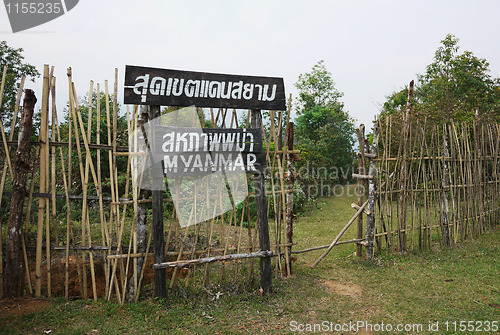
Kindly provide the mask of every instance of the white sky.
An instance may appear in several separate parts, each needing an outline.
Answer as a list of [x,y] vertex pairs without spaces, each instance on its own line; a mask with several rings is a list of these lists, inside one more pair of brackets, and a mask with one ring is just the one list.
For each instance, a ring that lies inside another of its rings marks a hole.
[[[58,84],[59,111],[63,108],[68,96],[66,69],[71,65],[78,94],[82,97],[88,90],[90,79],[103,85],[106,78],[112,87],[115,67],[119,70],[119,100],[123,98],[123,77],[126,64],[192,71],[284,77],[287,95],[298,94],[294,86],[299,74],[307,72],[320,60],[324,60],[327,68],[333,75],[338,90],[344,93],[342,100],[356,124],[365,123],[368,127],[388,95],[406,85],[431,62],[435,51],[446,34],[451,33],[460,39],[461,51],[470,50],[477,56],[488,60],[493,77],[500,77],[500,19],[500,2],[494,0],[414,1],[392,0],[371,1],[367,0],[175,0],[81,0],[75,8],[62,17],[24,32],[12,34],[4,6],[0,8],[0,40],[6,40],[11,47],[23,48],[26,61],[38,67],[41,73],[45,63],[54,66]],[[41,78],[35,84],[28,84],[41,97]]]

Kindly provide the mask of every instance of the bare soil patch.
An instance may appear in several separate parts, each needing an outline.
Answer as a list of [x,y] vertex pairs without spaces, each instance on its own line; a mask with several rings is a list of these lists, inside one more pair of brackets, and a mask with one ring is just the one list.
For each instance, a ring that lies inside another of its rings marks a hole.
[[20,297],[22,298],[8,299],[6,298],[0,299],[0,315],[4,316],[7,315],[20,315],[27,314],[40,311],[46,309],[50,307],[50,303],[46,299],[27,297]]

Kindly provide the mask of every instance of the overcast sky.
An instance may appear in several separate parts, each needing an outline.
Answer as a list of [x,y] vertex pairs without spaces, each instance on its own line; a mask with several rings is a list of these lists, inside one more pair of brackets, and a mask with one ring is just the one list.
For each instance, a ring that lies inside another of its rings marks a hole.
[[[105,79],[113,82],[115,67],[119,72],[119,100],[123,99],[123,77],[126,64],[183,70],[234,74],[283,77],[287,94],[297,94],[294,84],[301,73],[309,72],[319,60],[324,60],[327,69],[332,73],[338,90],[344,93],[345,108],[356,121],[371,126],[371,122],[388,95],[406,85],[431,62],[435,51],[446,34],[451,33],[460,39],[461,50],[471,50],[476,56],[488,59],[493,77],[500,77],[500,19],[500,2],[495,0],[413,1],[391,0],[380,1],[358,0],[343,1],[329,0],[142,0],[80,0],[77,6],[66,14],[52,21],[24,32],[12,34],[4,6],[0,10],[0,40],[6,40],[11,47],[23,48],[26,61],[38,67],[41,73],[45,63],[55,67],[55,74],[58,80],[58,101],[63,105],[68,99],[66,69],[71,66],[78,94],[82,97],[88,90],[90,80],[103,84]],[[41,96],[40,79],[36,84],[29,85]]]

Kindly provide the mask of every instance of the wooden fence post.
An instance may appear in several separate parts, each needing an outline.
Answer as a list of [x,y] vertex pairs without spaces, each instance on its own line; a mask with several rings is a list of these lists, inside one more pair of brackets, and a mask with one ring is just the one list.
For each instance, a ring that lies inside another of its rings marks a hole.
[[412,100],[414,81],[412,80],[409,85],[408,94],[404,124],[402,142],[403,140],[403,155],[401,167],[400,186],[400,198],[398,211],[399,213],[398,220],[399,251],[404,253],[407,249],[406,220],[407,181],[408,167],[408,156],[410,137],[410,120],[412,105]]
[[[362,175],[366,175],[365,148],[365,127],[363,123],[356,130],[357,135],[359,144],[359,150],[358,155],[359,159],[358,166],[358,174]],[[363,204],[363,199],[365,191],[364,187],[366,184],[362,179],[358,179],[356,188],[357,196],[357,205],[360,206]],[[363,239],[363,218],[362,213],[358,216],[357,227],[357,239]],[[357,245],[356,254],[358,257],[362,257],[362,244],[358,243]]]
[[[46,180],[48,140],[47,128],[48,116],[49,92],[50,85],[49,80],[49,66],[44,64],[43,87],[40,134],[39,132],[40,150],[40,193],[46,193]],[[44,216],[46,205],[46,198],[40,196],[39,200],[38,217],[37,234],[35,280],[35,296],[40,298],[41,294],[42,277],[41,277],[43,242],[43,232]]]
[[[292,153],[288,153],[287,158],[287,189],[288,193],[286,195],[286,231],[289,251],[289,255],[291,256],[293,239],[293,200],[294,196],[293,192],[295,181],[295,155]],[[294,123],[290,121],[288,126],[287,143],[287,147],[288,151],[293,151],[294,131]],[[290,256],[288,267],[290,270],[290,274],[292,271],[292,261]]]
[[[270,251],[270,243],[268,222],[267,205],[265,182],[264,174],[265,174],[264,168],[254,176],[255,191],[257,210],[257,220],[260,251]],[[264,294],[269,293],[271,288],[272,277],[271,260],[270,256],[260,258],[260,274],[261,278],[260,283]],[[251,128],[262,129],[262,115],[260,110],[251,110]]]
[[26,196],[26,185],[28,173],[30,169],[32,122],[34,107],[37,100],[33,91],[28,89],[25,94],[19,132],[19,146],[16,152],[16,159],[14,163],[14,176],[12,184],[12,194],[6,244],[6,267],[5,288],[4,295],[7,297],[16,297],[20,296],[24,293],[20,287],[21,277],[20,272],[21,268],[20,259],[21,233],[22,229],[24,200]]
[[[154,262],[157,264],[164,262],[165,250],[164,232],[163,213],[163,189],[157,185],[164,182],[162,178],[155,178],[152,183],[156,189],[152,190],[152,226],[154,254]],[[165,269],[155,269],[154,277],[155,297],[162,298],[166,298],[166,274]],[[150,121],[160,116],[160,106],[149,106],[149,119]],[[150,150],[153,151],[155,138],[154,133],[154,129],[151,129],[152,136],[148,139],[150,144]]]
[[[372,259],[374,252],[374,243],[375,221],[375,179],[370,177],[369,181],[368,202],[367,209],[370,213],[367,215],[366,230],[366,255],[367,259]],[[373,138],[371,154],[370,159],[369,176],[377,177],[377,170],[375,160],[378,154],[379,128],[379,122],[375,120],[373,128]]]
[[442,183],[443,187],[442,206],[443,213],[442,214],[442,236],[444,245],[449,246],[451,245],[449,230],[449,211],[449,205],[450,183],[450,178],[449,159],[450,155],[449,150],[449,140],[447,132],[447,125],[445,124],[443,128],[443,179]]

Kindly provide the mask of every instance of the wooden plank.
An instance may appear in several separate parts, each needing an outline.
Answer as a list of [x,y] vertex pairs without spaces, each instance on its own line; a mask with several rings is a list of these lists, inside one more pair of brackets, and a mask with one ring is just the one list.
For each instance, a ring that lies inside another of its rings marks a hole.
[[248,109],[286,110],[285,91],[283,78],[271,77],[258,77],[254,76],[221,74],[163,69],[127,65],[125,71],[124,104],[131,104],[175,106],[188,106]]
[[[153,242],[154,262],[157,264],[164,262],[165,243],[164,238],[163,206],[163,190],[152,190],[152,226]],[[165,269],[156,269],[154,275],[155,297],[161,298],[165,298],[167,293],[166,278],[166,274]],[[151,106],[149,109],[149,120],[152,120],[160,116],[160,106]],[[152,183],[164,183],[163,178],[160,177],[155,179]],[[151,141],[155,142],[155,134],[153,132]]]

